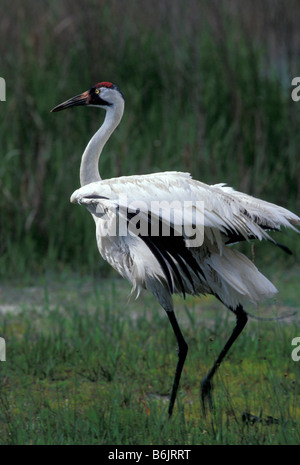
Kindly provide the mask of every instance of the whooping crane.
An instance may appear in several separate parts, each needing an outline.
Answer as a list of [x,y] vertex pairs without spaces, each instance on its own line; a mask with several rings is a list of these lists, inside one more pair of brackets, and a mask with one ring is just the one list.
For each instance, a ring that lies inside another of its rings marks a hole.
[[[168,413],[172,414],[182,370],[187,355],[188,347],[175,316],[172,299],[172,293],[193,294],[213,294],[236,315],[236,324],[223,349],[210,370],[201,383],[201,396],[204,413],[206,399],[212,407],[212,378],[228,351],[247,323],[247,313],[243,308],[244,301],[259,302],[274,295],[277,291],[273,284],[263,275],[247,257],[229,246],[234,243],[251,239],[268,240],[290,252],[271,238],[267,231],[278,230],[283,226],[296,230],[295,225],[300,225],[300,218],[286,209],[237,191],[223,184],[208,185],[193,179],[190,174],[181,172],[168,172],[128,176],[102,180],[98,168],[99,158],[105,144],[121,120],[124,109],[124,98],[117,86],[109,82],[100,82],[87,91],[70,99],[55,107],[52,111],[56,112],[72,106],[94,106],[106,110],[105,120],[88,144],[83,154],[80,169],[80,179],[81,187],[72,194],[70,202],[85,206],[93,216],[96,226],[96,238],[100,254],[117,271],[131,282],[138,293],[143,288],[149,289],[166,312],[178,343],[178,359],[169,402]],[[162,234],[164,224],[169,225],[168,234]],[[195,245],[192,239],[198,236],[201,240]],[[187,225],[192,229],[194,235],[189,235]],[[189,204],[189,208],[184,208],[184,202]],[[122,223],[122,231],[116,227]]]

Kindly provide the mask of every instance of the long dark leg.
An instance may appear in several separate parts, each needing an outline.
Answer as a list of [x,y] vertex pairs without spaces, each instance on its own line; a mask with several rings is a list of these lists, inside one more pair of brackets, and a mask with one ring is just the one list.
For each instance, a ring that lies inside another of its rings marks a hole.
[[220,365],[230,348],[239,335],[242,331],[246,324],[248,319],[247,314],[240,304],[234,311],[231,307],[230,309],[236,314],[236,324],[231,335],[225,345],[223,349],[217,358],[212,367],[206,376],[202,379],[201,384],[201,393],[202,407],[205,414],[205,401],[208,400],[210,408],[214,407],[213,406],[211,394],[212,389],[212,385],[211,381],[217,369]]
[[184,338],[180,329],[174,311],[167,311],[168,316],[174,332],[178,345],[178,360],[175,373],[169,404],[168,412],[171,417],[175,401],[179,383],[182,371],[184,365],[188,350],[188,346]]

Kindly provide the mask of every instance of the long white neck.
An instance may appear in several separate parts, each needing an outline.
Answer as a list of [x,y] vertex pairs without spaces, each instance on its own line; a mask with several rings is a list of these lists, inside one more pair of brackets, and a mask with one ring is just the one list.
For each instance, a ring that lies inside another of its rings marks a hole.
[[99,172],[99,160],[103,147],[113,132],[120,122],[122,118],[124,110],[124,102],[123,99],[106,108],[106,116],[102,125],[94,135],[88,144],[82,156],[80,170],[80,182],[81,186],[97,181],[101,180]]

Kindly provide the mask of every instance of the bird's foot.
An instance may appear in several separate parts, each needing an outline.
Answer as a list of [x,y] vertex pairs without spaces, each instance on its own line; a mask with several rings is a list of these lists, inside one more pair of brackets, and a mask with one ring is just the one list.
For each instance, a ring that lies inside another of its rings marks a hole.
[[201,382],[201,398],[202,410],[205,417],[206,413],[206,403],[207,401],[210,411],[213,411],[215,408],[213,400],[212,395],[213,386],[211,381],[208,377],[204,377]]

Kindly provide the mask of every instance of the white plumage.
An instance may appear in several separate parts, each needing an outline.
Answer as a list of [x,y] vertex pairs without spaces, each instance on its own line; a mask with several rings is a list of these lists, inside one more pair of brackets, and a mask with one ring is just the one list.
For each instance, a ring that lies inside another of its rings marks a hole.
[[[187,293],[217,294],[226,305],[235,308],[244,297],[255,303],[276,293],[276,288],[262,275],[248,258],[226,245],[228,238],[226,231],[245,237],[254,236],[259,239],[271,239],[268,233],[261,226],[271,229],[278,229],[282,226],[294,228],[293,223],[298,224],[298,217],[282,207],[253,198],[220,184],[212,186],[193,180],[188,173],[172,172],[165,172],[147,175],[116,178],[88,184],[74,192],[71,197],[71,202],[86,206],[92,214],[96,223],[97,244],[101,254],[122,276],[126,278],[138,289],[147,287],[147,278],[152,277],[159,278],[163,288],[165,276],[162,268],[149,249],[139,237],[126,236],[125,238],[107,234],[110,220],[114,226],[117,205],[122,194],[126,192],[129,206],[139,198],[148,208],[146,212],[151,211],[151,203],[156,199],[167,201],[171,204],[174,200],[195,202],[199,200],[204,201],[204,243],[199,249],[190,248],[190,252],[196,257],[207,280],[198,280],[195,293],[187,281],[185,289]],[[101,211],[105,209],[111,211],[104,219],[96,213],[97,209]],[[174,287],[176,292],[180,292],[178,285]]]
[[[233,332],[209,373],[202,382],[202,395],[203,407],[206,398],[211,402],[211,379],[228,350],[247,322],[247,315],[242,306],[248,299],[254,303],[273,296],[277,291],[273,284],[263,275],[247,257],[231,247],[233,243],[249,239],[268,240],[287,250],[271,238],[268,232],[285,227],[296,230],[295,225],[300,225],[300,218],[286,209],[237,191],[223,184],[209,185],[194,180],[189,173],[169,172],[123,177],[101,180],[98,169],[99,158],[104,145],[122,118],[124,107],[124,98],[118,88],[111,83],[101,82],[88,91],[67,101],[52,110],[57,111],[75,105],[99,106],[107,111],[104,123],[90,141],[83,155],[80,170],[81,187],[72,194],[71,202],[83,205],[89,210],[95,220],[98,249],[103,258],[125,278],[129,280],[138,293],[143,288],[150,290],[167,312],[179,345],[179,355],[169,407],[169,415],[172,412],[181,373],[187,351],[187,346],[177,323],[173,310],[172,296],[173,292],[187,294],[213,294],[236,314],[237,322]],[[192,238],[185,231],[191,231],[202,240],[194,247]],[[164,236],[161,227],[168,224],[170,234]]]

